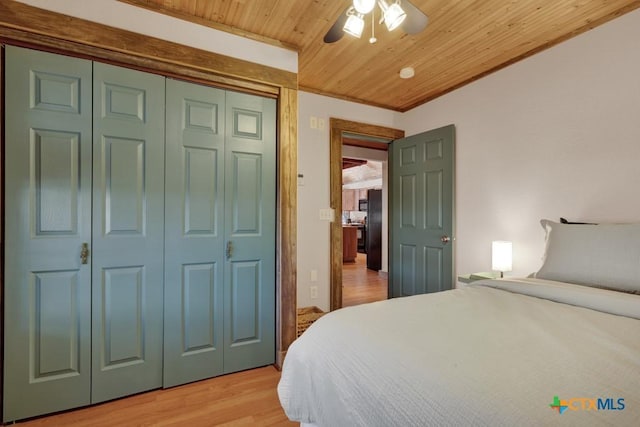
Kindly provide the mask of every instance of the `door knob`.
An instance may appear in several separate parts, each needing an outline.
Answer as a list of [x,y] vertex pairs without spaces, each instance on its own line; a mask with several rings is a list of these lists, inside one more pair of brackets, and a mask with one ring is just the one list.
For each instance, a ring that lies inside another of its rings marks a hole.
[[440,237],[442,238],[440,239],[443,244],[446,244],[450,242],[451,240],[450,236],[444,235]]
[[229,259],[230,259],[233,253],[233,246],[232,241],[229,240],[227,243],[226,250],[226,258]]
[[82,264],[86,264],[88,263],[88,259],[89,253],[88,243],[82,243],[82,245],[80,255],[81,262]]

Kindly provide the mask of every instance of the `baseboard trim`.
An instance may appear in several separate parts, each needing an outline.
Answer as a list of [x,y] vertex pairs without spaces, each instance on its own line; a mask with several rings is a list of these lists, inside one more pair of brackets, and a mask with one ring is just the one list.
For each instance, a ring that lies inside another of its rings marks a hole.
[[380,270],[378,272],[379,276],[384,278],[388,279],[388,271],[384,271]]

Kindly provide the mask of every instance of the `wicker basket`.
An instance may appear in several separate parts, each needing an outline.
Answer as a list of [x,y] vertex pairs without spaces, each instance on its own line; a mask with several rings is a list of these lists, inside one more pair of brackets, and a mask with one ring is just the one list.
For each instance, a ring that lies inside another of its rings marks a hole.
[[298,337],[314,322],[323,315],[326,314],[322,310],[315,306],[305,307],[297,309],[297,335]]

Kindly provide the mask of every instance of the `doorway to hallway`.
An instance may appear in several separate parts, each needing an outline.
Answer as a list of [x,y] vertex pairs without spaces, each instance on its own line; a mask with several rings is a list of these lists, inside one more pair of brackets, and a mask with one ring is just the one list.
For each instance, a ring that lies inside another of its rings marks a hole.
[[[385,127],[331,118],[330,155],[330,196],[331,206],[337,214],[336,218],[342,211],[342,169],[343,145],[354,145],[358,147],[371,148],[376,147],[386,151],[387,142],[404,137],[404,131]],[[337,220],[332,223],[330,228],[331,258],[330,272],[331,276],[330,287],[330,309],[334,310],[343,307],[343,226],[342,221]]]

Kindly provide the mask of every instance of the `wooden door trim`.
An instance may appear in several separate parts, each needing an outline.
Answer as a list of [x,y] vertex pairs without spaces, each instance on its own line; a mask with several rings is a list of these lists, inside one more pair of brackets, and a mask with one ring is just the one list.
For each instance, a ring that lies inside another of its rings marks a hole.
[[276,288],[276,366],[281,369],[288,347],[297,337],[297,193],[298,135],[298,90],[282,87],[278,103],[279,147],[277,155],[277,172],[278,176],[277,191],[277,221]]
[[[0,42],[54,52],[70,56],[85,58],[141,70],[194,82],[277,98],[278,105],[277,196],[276,293],[276,367],[281,368],[288,347],[296,337],[297,271],[296,247],[297,231],[297,143],[298,97],[297,74],[154,38],[14,2],[0,2]],[[4,197],[0,201],[0,210],[4,213]],[[5,287],[1,278],[0,289]],[[4,184],[0,176],[0,187]]]
[[335,212],[335,219],[330,225],[330,311],[342,308],[342,231],[342,225],[339,219],[342,211],[342,144],[350,145],[350,139],[345,140],[342,135],[346,133],[393,140],[403,138],[405,134],[403,130],[357,122],[334,118],[330,118],[330,206]]
[[[4,198],[5,194],[4,171],[4,158],[5,154],[4,131],[4,114],[5,102],[4,97],[5,85],[4,81],[5,65],[5,55],[6,49],[0,43],[0,362],[3,366],[0,370],[0,394],[3,394],[4,374],[4,321],[5,317],[4,304],[4,258],[5,248],[4,233],[5,213]],[[1,410],[4,414],[4,408],[3,403],[0,403]]]

